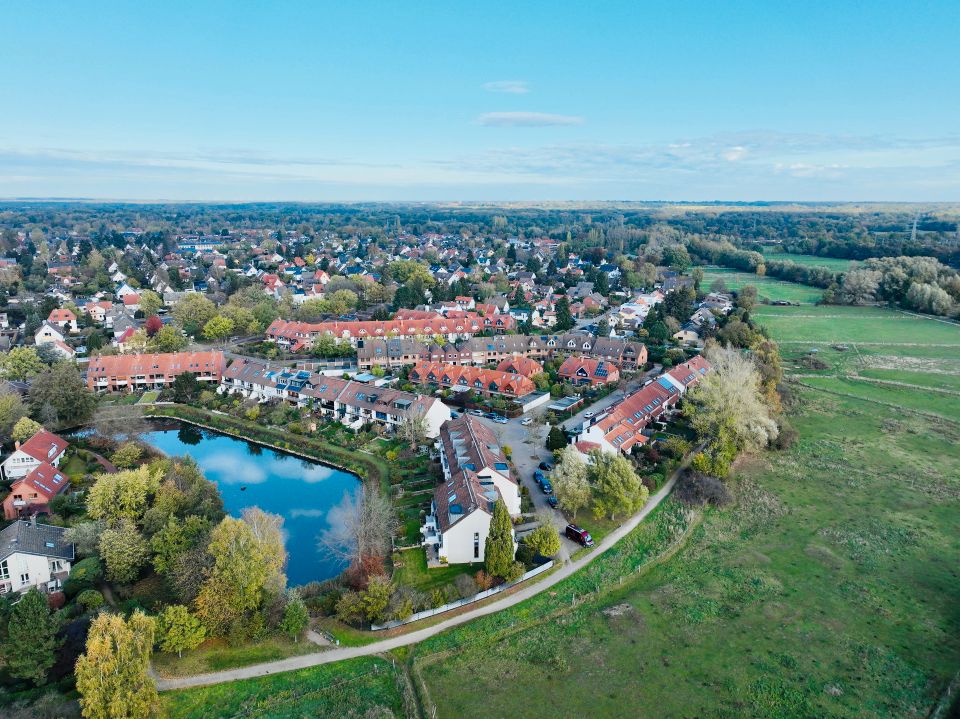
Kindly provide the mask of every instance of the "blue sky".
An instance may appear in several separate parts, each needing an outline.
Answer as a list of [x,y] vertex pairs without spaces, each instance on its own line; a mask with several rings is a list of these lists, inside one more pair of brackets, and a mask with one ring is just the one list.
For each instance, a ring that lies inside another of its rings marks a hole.
[[514,2],[319,2],[9,3],[3,8],[0,53],[0,197],[75,197],[195,200],[960,200],[960,2],[946,2],[660,2]]

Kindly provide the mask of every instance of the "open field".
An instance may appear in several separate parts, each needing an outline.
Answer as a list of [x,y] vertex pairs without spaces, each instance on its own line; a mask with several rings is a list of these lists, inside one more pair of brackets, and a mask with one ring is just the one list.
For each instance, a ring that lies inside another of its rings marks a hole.
[[800,265],[825,267],[831,270],[843,272],[849,268],[853,261],[846,259],[815,256],[817,255],[795,254],[770,249],[763,252],[764,257],[769,260],[784,261],[790,261]]
[[762,276],[730,269],[713,267],[705,267],[704,286],[709,289],[716,280],[721,279],[729,290],[736,290],[745,285],[752,285],[756,287],[761,300],[797,302],[811,304],[820,300],[824,290],[806,285],[779,280],[775,278]]
[[307,641],[294,642],[285,636],[277,636],[239,646],[231,646],[221,638],[208,640],[196,650],[185,652],[182,658],[173,653],[158,652],[153,655],[153,665],[158,674],[165,677],[186,676],[214,672],[318,651],[318,646]]
[[392,663],[378,658],[354,660],[261,678],[167,693],[162,696],[163,714],[171,719],[299,719],[303,717],[404,717],[404,684]]

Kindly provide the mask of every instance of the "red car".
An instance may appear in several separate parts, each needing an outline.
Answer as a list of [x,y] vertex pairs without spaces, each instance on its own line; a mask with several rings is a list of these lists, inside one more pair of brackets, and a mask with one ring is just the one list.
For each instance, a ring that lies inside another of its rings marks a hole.
[[591,547],[595,545],[590,533],[574,524],[568,524],[565,531],[566,537],[580,544],[585,547]]

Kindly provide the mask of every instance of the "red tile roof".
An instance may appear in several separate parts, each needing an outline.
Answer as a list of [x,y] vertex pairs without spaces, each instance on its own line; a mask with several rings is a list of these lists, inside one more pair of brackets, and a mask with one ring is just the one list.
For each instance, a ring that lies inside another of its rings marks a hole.
[[71,322],[77,319],[75,314],[70,309],[55,309],[51,311],[47,321],[54,323],[67,322]]
[[27,454],[40,462],[48,462],[57,457],[70,445],[67,441],[52,433],[46,430],[40,430],[30,438],[20,445],[19,450]]
[[48,501],[61,492],[69,485],[69,477],[48,462],[43,462],[24,477],[14,482],[11,487],[11,494],[16,493],[18,487],[28,486]]
[[431,362],[427,363],[418,363],[410,372],[409,377],[413,382],[432,383],[450,387],[466,387],[483,392],[499,393],[517,397],[522,397],[535,391],[536,387],[530,379],[521,375],[469,366],[462,366]]

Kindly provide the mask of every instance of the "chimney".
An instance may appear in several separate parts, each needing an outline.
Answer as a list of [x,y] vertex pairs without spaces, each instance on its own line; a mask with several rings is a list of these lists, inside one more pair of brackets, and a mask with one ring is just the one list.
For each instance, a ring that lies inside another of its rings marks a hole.
[[18,440],[16,441],[15,442],[15,451],[18,450],[19,450],[21,442]]

